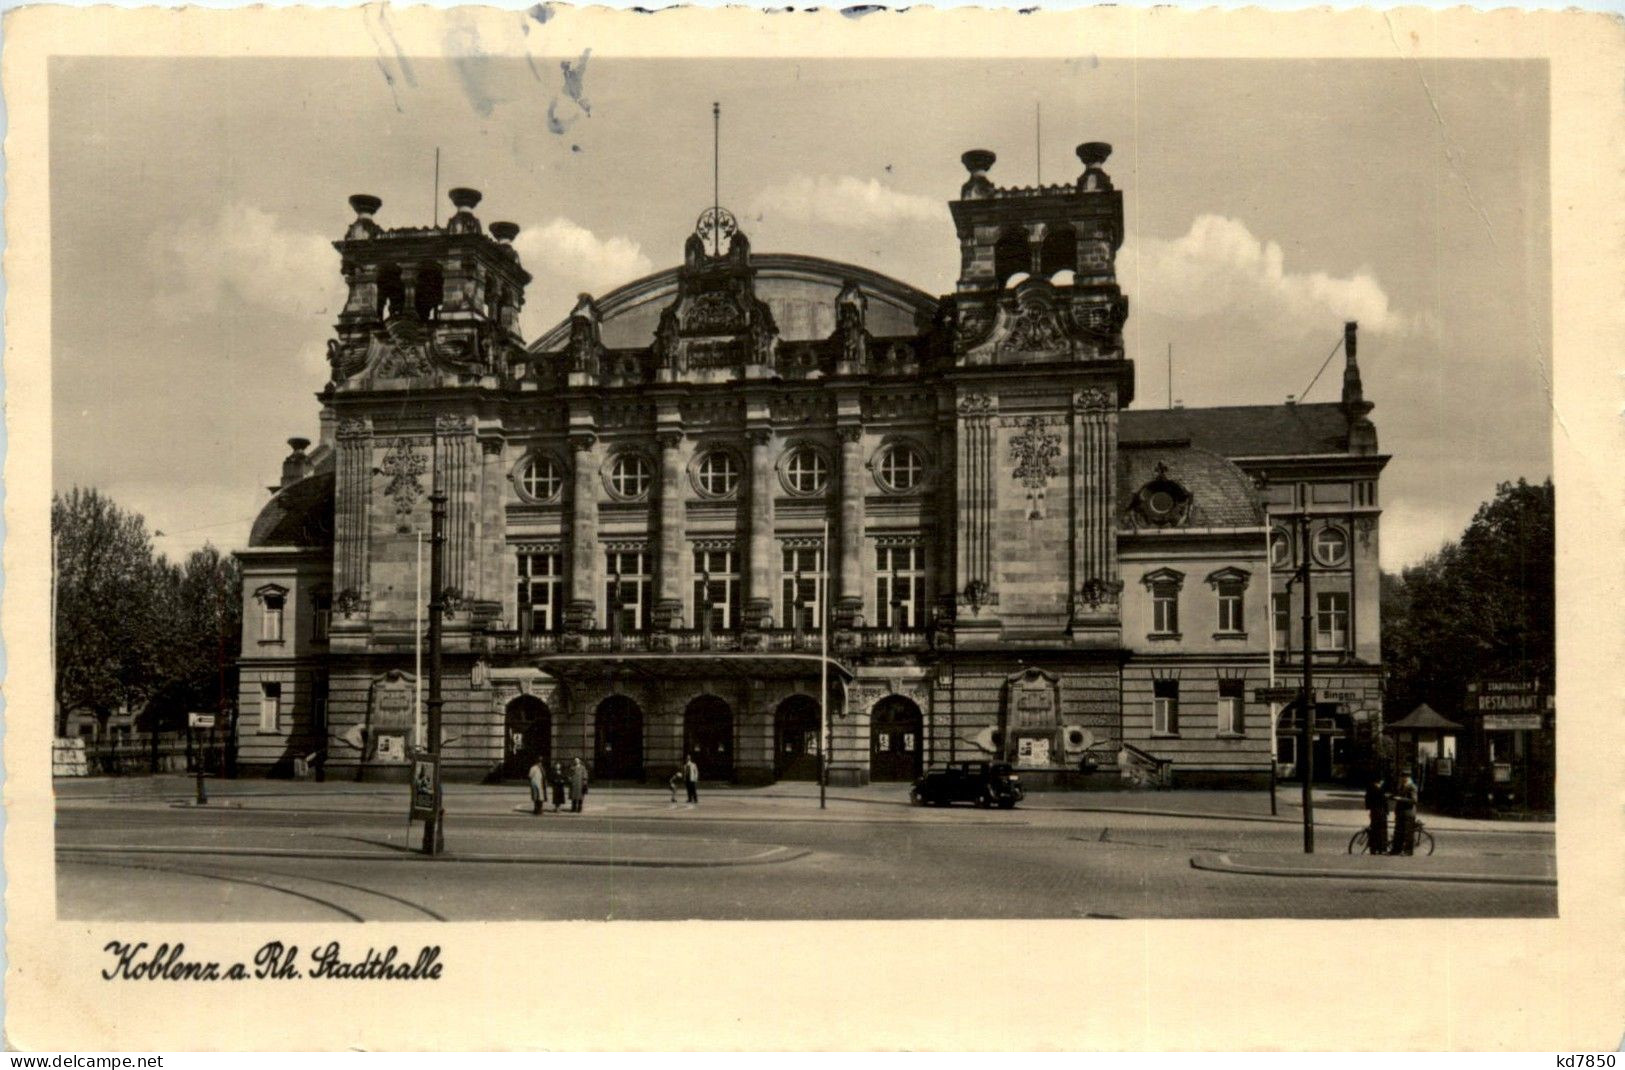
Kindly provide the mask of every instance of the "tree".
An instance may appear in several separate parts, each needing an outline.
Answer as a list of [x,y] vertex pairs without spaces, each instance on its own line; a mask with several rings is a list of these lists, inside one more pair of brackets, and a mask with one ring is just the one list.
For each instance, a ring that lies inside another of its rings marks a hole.
[[162,573],[154,561],[143,517],[125,512],[97,490],[74,488],[65,496],[53,496],[52,528],[56,589],[55,612],[57,735],[66,734],[66,714],[73,709],[90,709],[103,729],[114,710],[141,708],[155,687],[160,649]]
[[154,730],[183,727],[186,712],[220,710],[236,692],[237,651],[241,625],[241,570],[237,561],[209,544],[189,555],[183,565],[173,566],[159,560],[167,570],[161,595],[170,629],[158,667],[160,682],[147,707],[146,725]]
[[1389,680],[1390,713],[1401,716],[1422,701],[1448,715],[1461,711],[1469,682],[1494,678],[1531,678],[1550,682],[1555,666],[1555,546],[1554,489],[1550,480],[1537,486],[1521,481],[1499,484],[1495,498],[1481,506],[1463,535],[1417,565],[1382,577],[1383,649]]

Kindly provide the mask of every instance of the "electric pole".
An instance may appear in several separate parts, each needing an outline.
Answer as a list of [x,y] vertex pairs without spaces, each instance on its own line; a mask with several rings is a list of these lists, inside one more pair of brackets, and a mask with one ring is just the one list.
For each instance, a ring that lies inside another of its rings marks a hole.
[[1314,830],[1312,788],[1314,760],[1313,749],[1315,707],[1312,673],[1312,656],[1313,648],[1311,594],[1311,554],[1309,542],[1309,519],[1306,511],[1299,514],[1299,545],[1302,556],[1301,577],[1303,594],[1302,631],[1303,674],[1300,707],[1302,718],[1300,744],[1301,751],[1303,828],[1304,853],[1314,854]]

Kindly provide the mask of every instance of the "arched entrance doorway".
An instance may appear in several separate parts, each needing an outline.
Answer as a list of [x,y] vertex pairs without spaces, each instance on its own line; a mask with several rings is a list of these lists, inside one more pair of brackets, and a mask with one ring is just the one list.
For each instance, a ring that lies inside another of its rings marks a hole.
[[713,695],[702,695],[691,701],[685,710],[683,719],[684,755],[694,757],[702,778],[706,780],[731,780],[734,772],[733,739],[733,713],[727,702]]
[[911,781],[921,775],[923,754],[923,717],[919,708],[913,701],[893,694],[879,701],[871,711],[871,781]]
[[523,695],[509,702],[506,708],[505,725],[506,733],[504,767],[504,776],[511,778],[524,778],[532,764],[539,758],[545,762],[551,757],[551,714],[545,703],[533,696]]
[[626,696],[614,695],[603,700],[597,708],[595,716],[595,742],[593,776],[595,780],[641,780],[643,776],[643,712],[636,702]]
[[817,702],[809,696],[797,694],[785,699],[777,708],[775,716],[776,741],[775,776],[781,780],[817,781],[819,775],[820,733],[820,713]]

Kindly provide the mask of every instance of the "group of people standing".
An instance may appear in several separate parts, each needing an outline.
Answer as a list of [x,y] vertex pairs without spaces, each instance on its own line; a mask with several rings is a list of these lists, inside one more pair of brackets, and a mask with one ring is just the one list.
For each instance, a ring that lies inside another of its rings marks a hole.
[[553,812],[558,813],[568,800],[570,812],[577,813],[582,811],[584,797],[588,790],[588,775],[584,763],[578,758],[572,759],[568,767],[562,762],[555,761],[550,767],[539,757],[527,771],[534,815],[543,814],[550,795]]
[[[1396,788],[1389,792],[1385,781],[1380,778],[1372,781],[1365,794],[1364,804],[1369,816],[1369,845],[1371,854],[1412,855],[1414,848],[1418,789],[1410,774],[1403,773]],[[1392,841],[1388,837],[1389,799],[1393,802],[1394,821]]]

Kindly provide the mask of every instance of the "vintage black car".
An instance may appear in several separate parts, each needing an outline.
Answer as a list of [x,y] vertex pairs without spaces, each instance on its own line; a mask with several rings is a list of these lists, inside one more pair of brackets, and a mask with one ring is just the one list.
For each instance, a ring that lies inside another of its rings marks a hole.
[[918,805],[945,806],[955,802],[971,802],[982,807],[997,806],[1004,809],[1012,809],[1024,796],[1018,777],[1009,764],[981,761],[968,761],[952,764],[943,769],[930,771],[916,782],[911,792],[911,800]]

